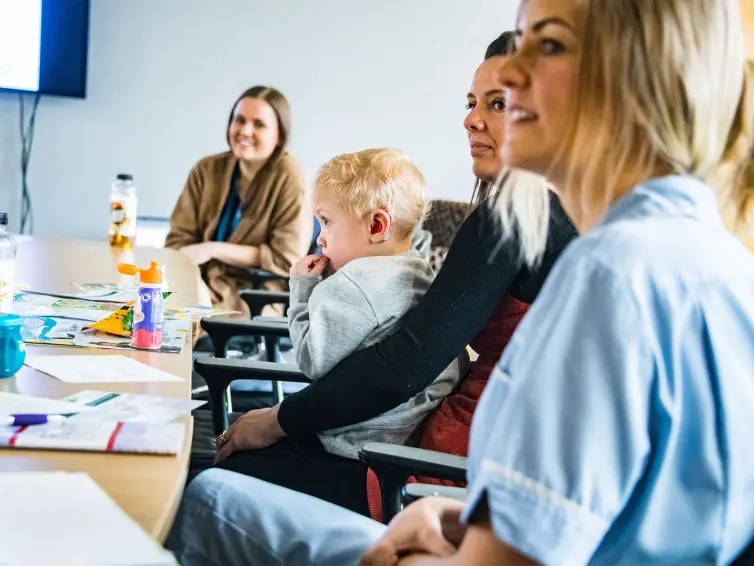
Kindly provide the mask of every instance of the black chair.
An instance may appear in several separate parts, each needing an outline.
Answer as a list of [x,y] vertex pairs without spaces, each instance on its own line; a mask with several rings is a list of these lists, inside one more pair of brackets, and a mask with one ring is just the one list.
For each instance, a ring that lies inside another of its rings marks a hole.
[[[381,443],[371,443],[364,446],[359,453],[360,459],[374,471],[380,483],[382,496],[383,519],[386,523],[399,512],[401,508],[426,492],[459,498],[463,497],[465,490],[440,486],[405,485],[409,476],[423,476],[462,482],[466,480],[466,458],[412,447]],[[304,383],[311,382],[295,365],[245,359],[227,359],[211,357],[194,360],[194,370],[204,379],[208,386],[211,415],[211,429],[207,430],[196,419],[190,467],[190,477],[213,464],[216,437],[243,413],[229,412],[228,390],[231,383],[236,380],[253,380]],[[256,332],[267,340],[273,341],[287,334],[288,328],[277,322],[243,321],[244,332]],[[201,322],[205,329],[211,326],[211,318]],[[223,323],[221,327],[226,330],[227,325]]]
[[289,305],[290,297],[289,292],[275,292],[264,290],[249,290],[240,291],[239,295],[248,305],[252,315],[252,320],[222,316],[206,318],[201,321],[202,328],[206,331],[212,342],[215,356],[219,358],[226,358],[228,345],[232,338],[246,336],[264,338],[264,331],[270,331],[278,340],[269,342],[265,341],[267,352],[267,361],[279,361],[279,337],[290,337],[287,328],[287,319],[283,317],[269,317],[276,320],[254,320],[259,318],[264,307],[271,304]]
[[441,485],[414,483],[404,485],[402,491],[402,495],[401,499],[403,507],[409,505],[415,501],[424,497],[437,496],[454,499],[461,501],[465,501],[467,496],[467,489],[465,488]]
[[194,368],[208,383],[210,407],[212,414],[212,432],[216,437],[228,427],[233,417],[228,412],[227,388],[235,380],[285,381],[301,383],[307,383],[311,382],[296,366],[265,361],[249,360],[232,360],[216,358],[201,358],[194,361]]
[[229,359],[210,357],[194,359],[194,371],[202,377],[207,385],[209,400],[209,411],[201,408],[194,411],[194,430],[188,476],[189,481],[197,474],[213,465],[216,452],[216,438],[233,422],[244,413],[230,410],[228,391],[230,384],[237,380],[254,380],[278,382],[285,381],[303,383],[310,383],[309,379],[294,366],[266,361],[261,361],[250,359]]
[[[387,524],[402,508],[423,497],[432,496],[439,496],[462,500],[466,498],[467,490],[463,488],[425,484],[405,484],[409,476],[422,476],[461,482],[466,480],[467,458],[411,447],[380,443],[371,443],[364,446],[359,453],[359,458],[373,470],[380,484],[383,515],[383,522]],[[754,566],[754,539],[731,565],[732,566]]]
[[408,446],[403,446],[385,443],[368,443],[359,452],[359,457],[375,474],[380,484],[383,522],[388,523],[405,505],[426,494],[436,494],[461,499],[465,498],[465,489],[423,484],[405,484],[410,476],[421,476],[458,482],[466,482],[467,458]]
[[[373,470],[380,484],[383,515],[383,522],[387,524],[402,508],[421,498],[429,496],[439,496],[462,500],[466,498],[467,490],[463,488],[425,484],[405,484],[409,476],[422,476],[461,482],[466,480],[467,458],[406,446],[400,446],[383,443],[371,443],[364,446],[359,453],[359,458]],[[731,565],[732,566],[754,566],[754,539]]]

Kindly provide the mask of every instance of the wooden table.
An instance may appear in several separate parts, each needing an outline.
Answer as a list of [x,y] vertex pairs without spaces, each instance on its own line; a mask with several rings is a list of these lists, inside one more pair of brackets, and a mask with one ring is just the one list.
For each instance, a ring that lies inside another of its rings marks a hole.
[[[192,419],[188,417],[182,419],[186,426],[184,446],[180,457],[0,449],[0,472],[35,470],[57,470],[86,472],[117,502],[119,506],[156,539],[163,541],[169,530],[184,486],[192,437]],[[150,261],[157,261],[165,266],[170,289],[182,303],[196,304],[201,283],[198,270],[187,258],[175,251],[144,248],[114,251],[105,243],[55,240],[29,242],[19,246],[16,263],[16,281],[39,291],[69,293],[76,291],[69,282],[117,282],[121,280],[116,268],[118,263],[124,261],[147,267]],[[125,355],[183,378],[182,382],[121,383],[107,384],[67,384],[25,366],[13,379],[0,379],[0,390],[45,397],[60,398],[85,389],[103,389],[114,391],[189,398],[191,386],[191,344],[187,344],[180,355],[144,351],[104,350],[47,346],[29,346],[27,356],[58,354],[87,355]]]

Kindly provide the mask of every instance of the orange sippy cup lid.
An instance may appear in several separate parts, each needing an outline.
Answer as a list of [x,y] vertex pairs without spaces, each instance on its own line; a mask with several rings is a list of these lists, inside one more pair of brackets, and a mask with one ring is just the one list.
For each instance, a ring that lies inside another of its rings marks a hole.
[[149,269],[141,269],[132,264],[123,263],[119,263],[117,267],[119,272],[128,275],[132,275],[140,274],[140,283],[155,284],[161,284],[163,280],[163,275],[158,262],[151,262]]

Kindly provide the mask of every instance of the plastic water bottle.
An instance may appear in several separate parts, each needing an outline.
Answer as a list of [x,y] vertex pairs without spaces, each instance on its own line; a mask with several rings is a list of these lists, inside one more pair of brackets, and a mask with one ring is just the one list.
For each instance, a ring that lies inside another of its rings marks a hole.
[[8,214],[4,212],[0,212],[0,314],[5,313],[11,313],[15,288],[15,260],[17,248],[16,243],[12,236],[7,232]]
[[162,272],[157,262],[151,262],[150,269],[141,269],[131,264],[118,264],[118,271],[128,275],[134,275],[139,274],[140,278],[139,288],[133,309],[132,336],[131,344],[133,348],[148,349],[158,349],[162,347],[164,315],[163,309]]
[[112,185],[110,200],[110,220],[109,237],[110,245],[115,248],[130,248],[134,245],[136,229],[137,203],[137,190],[133,183],[133,177],[129,174],[118,174],[116,180]]

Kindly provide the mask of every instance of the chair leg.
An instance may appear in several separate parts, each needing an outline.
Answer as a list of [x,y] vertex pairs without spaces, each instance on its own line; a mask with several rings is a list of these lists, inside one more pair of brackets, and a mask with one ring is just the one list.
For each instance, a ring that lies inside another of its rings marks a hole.
[[218,436],[229,427],[228,414],[228,409],[227,388],[223,387],[217,388],[211,387],[209,390],[209,401],[212,418],[213,433]]
[[281,361],[279,342],[279,338],[274,336],[265,336],[264,338],[266,354],[266,361],[276,363],[280,363]]
[[233,412],[232,393],[230,385],[226,388],[227,409],[226,413],[230,413]]
[[[264,336],[266,355],[267,361],[276,363],[280,363],[281,360],[279,342],[279,337]],[[275,404],[281,403],[284,397],[282,382],[272,381],[272,386],[273,400]]]
[[225,358],[227,355],[227,347],[230,340],[230,336],[210,336],[213,344],[214,352],[215,357],[220,358]]
[[408,477],[402,474],[395,474],[383,473],[377,475],[381,490],[382,514],[382,522],[387,525],[400,511],[402,507],[402,498],[401,493]]

